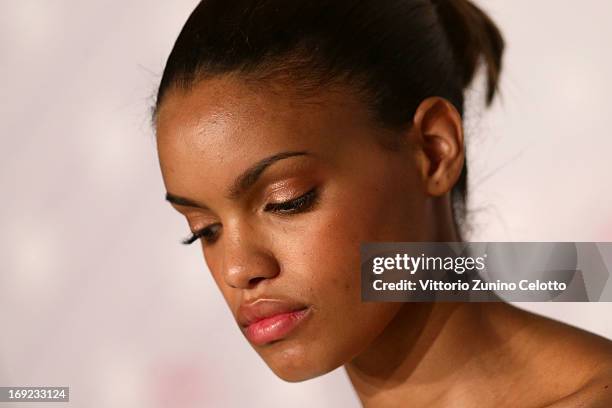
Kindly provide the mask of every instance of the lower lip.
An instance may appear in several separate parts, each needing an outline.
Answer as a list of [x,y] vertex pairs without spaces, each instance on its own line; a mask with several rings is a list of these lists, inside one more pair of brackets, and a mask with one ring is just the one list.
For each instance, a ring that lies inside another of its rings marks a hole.
[[246,329],[245,334],[249,341],[256,345],[263,345],[270,342],[284,338],[298,326],[307,316],[310,308],[300,310],[276,315],[258,321],[249,325]]

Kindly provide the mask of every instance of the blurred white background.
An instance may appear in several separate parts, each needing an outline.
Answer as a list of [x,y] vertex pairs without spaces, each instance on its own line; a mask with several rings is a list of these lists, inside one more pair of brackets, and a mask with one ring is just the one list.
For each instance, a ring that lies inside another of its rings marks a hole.
[[[166,204],[148,114],[166,57],[195,0],[82,2],[65,0],[1,0],[0,5],[0,134],[2,138],[0,169],[0,386],[71,386],[71,407],[182,407],[355,407],[360,406],[342,369],[305,383],[288,384],[275,377],[236,329],[229,311],[208,273],[198,247],[184,247],[178,241],[188,233],[185,221]],[[604,0],[569,2],[550,0],[479,1],[501,26],[508,44],[502,89],[503,97],[489,112],[470,107],[468,124],[474,234],[471,241],[612,241],[611,132],[612,105],[607,98],[612,94],[611,3]],[[593,304],[522,304],[528,308],[612,338],[612,303]]]

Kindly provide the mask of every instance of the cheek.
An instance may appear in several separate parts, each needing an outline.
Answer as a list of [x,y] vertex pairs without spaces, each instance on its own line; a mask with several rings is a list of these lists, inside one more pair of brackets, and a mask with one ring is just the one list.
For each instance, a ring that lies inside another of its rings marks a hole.
[[306,295],[316,313],[311,338],[304,339],[302,352],[310,357],[303,359],[317,361],[322,365],[316,369],[326,372],[348,362],[367,347],[383,330],[396,314],[400,307],[399,303],[361,302],[359,244],[371,240],[399,240],[405,237],[400,236],[406,225],[392,210],[389,216],[390,207],[384,195],[373,195],[367,200],[335,200],[333,209],[322,209],[310,220],[304,234],[300,234],[299,240],[287,235],[283,241],[284,247],[300,248],[300,251],[291,251],[290,259],[283,260],[291,271],[292,284]]

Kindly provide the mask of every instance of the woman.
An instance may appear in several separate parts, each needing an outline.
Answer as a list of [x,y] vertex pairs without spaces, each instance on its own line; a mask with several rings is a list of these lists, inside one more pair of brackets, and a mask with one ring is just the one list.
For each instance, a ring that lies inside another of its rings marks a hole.
[[200,240],[207,265],[245,337],[274,372],[284,380],[294,382],[316,377],[344,365],[361,402],[368,407],[612,407],[612,349],[608,340],[501,303],[361,303],[359,243],[370,241],[460,241],[467,173],[462,122],[463,94],[481,60],[486,63],[488,84],[487,102],[493,101],[500,73],[504,43],[498,28],[485,13],[466,0],[289,0],[205,0],[197,6],[182,30],[165,67],[154,112],[159,158],[168,201],[187,218],[192,234],[184,243]]

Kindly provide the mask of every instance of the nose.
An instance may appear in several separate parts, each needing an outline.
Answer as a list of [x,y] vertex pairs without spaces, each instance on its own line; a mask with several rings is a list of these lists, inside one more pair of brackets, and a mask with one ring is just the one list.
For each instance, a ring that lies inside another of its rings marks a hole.
[[227,237],[224,247],[224,255],[222,268],[223,278],[226,284],[233,288],[242,289],[249,289],[255,287],[259,282],[276,277],[280,273],[280,268],[277,261],[267,248],[253,236],[247,236],[235,234],[233,237]]

